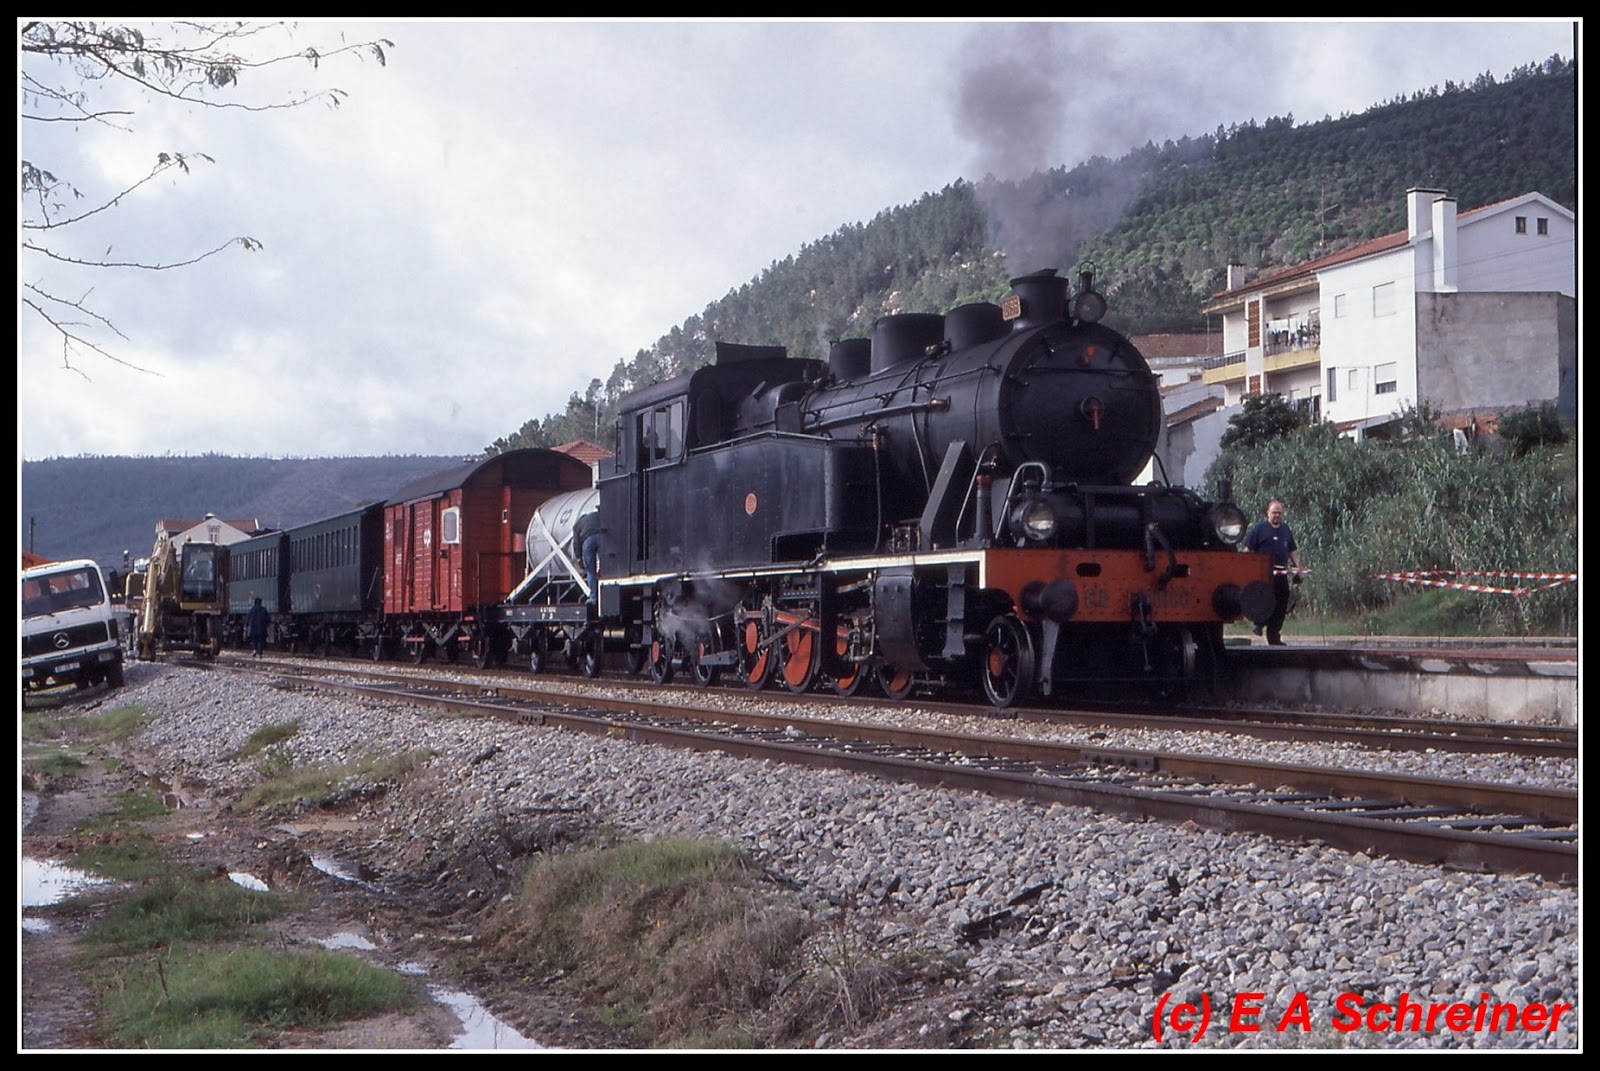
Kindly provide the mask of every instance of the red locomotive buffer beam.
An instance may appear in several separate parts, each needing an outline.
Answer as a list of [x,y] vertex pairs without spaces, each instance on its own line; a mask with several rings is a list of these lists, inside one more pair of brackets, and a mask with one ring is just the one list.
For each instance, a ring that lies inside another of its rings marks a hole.
[[1270,561],[1266,556],[1225,551],[1184,551],[1175,555],[1175,571],[1165,554],[1157,555],[1153,569],[1142,552],[1129,550],[992,549],[984,552],[980,587],[1007,591],[1024,619],[1048,617],[1062,622],[1119,624],[1128,622],[1136,604],[1148,607],[1159,622],[1188,624],[1229,622],[1261,610],[1263,619],[1271,608]]

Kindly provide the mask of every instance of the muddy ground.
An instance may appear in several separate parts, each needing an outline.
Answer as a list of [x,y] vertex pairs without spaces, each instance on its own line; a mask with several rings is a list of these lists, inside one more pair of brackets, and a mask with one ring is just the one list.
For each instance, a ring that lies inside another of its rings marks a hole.
[[[273,941],[294,944],[335,940],[375,962],[417,975],[422,998],[414,1012],[360,1021],[321,1031],[285,1033],[265,1040],[266,1047],[334,1049],[435,1049],[460,1044],[464,1028],[460,1015],[429,995],[435,987],[473,996],[498,1020],[541,1045],[564,1047],[628,1047],[629,1041],[595,1021],[591,1012],[562,992],[558,980],[477,976],[459,953],[471,936],[453,895],[436,894],[398,874],[385,875],[381,885],[331,876],[312,862],[356,857],[361,827],[332,813],[308,821],[233,811],[221,786],[181,786],[184,805],[145,825],[175,861],[208,871],[224,882],[234,873],[251,875],[292,898],[293,910],[269,923]],[[23,1049],[88,1049],[108,1047],[96,1018],[95,1003],[75,964],[77,936],[107,907],[109,895],[90,890],[67,903],[27,910],[21,948],[21,1044]],[[118,792],[150,792],[155,762],[127,747],[116,748],[116,773],[107,773],[104,753],[76,774],[46,783],[24,777],[22,856],[68,863],[93,838],[76,830],[84,820],[113,810]],[[477,1024],[466,1040],[471,1047],[496,1047],[494,1027]]]
[[[24,774],[22,856],[68,864],[98,836],[79,830],[84,820],[113,811],[118,793],[160,791],[172,804],[162,816],[141,824],[174,860],[228,882],[235,873],[253,876],[291,899],[292,909],[268,924],[273,943],[324,944],[332,940],[379,964],[416,975],[421,999],[415,1010],[313,1031],[284,1032],[260,1041],[264,1047],[356,1050],[527,1047],[528,1040],[548,1048],[639,1048],[638,1039],[608,1025],[557,977],[529,977],[514,970],[487,968],[475,960],[473,940],[484,907],[509,892],[510,874],[496,887],[479,860],[461,860],[456,872],[475,874],[472,889],[435,884],[436,875],[407,874],[402,859],[386,874],[344,869],[336,878],[326,864],[370,857],[370,830],[349,813],[267,813],[234,809],[238,791],[222,784],[168,784],[157,779],[164,764],[130,744],[98,748],[79,773],[45,782]],[[27,910],[21,946],[21,1047],[28,1050],[113,1048],[77,967],[77,937],[108,907],[111,895],[90,890],[65,903]],[[823,1023],[792,1043],[877,1048],[924,1048],[977,1044],[970,1011],[1000,1001],[1001,993],[967,985],[954,992],[924,980],[908,980],[876,1023],[858,1023],[847,1042]],[[69,698],[64,713],[98,713],[115,699],[93,693]],[[464,994],[477,1004],[464,1025],[459,1002]],[[455,1000],[435,1001],[441,989]]]

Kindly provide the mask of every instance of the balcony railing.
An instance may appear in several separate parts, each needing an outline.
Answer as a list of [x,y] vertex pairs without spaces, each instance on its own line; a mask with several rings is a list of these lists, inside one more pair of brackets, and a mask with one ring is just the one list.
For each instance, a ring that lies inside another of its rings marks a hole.
[[1292,331],[1269,332],[1264,347],[1264,355],[1267,356],[1304,349],[1320,347],[1320,324],[1311,324]]
[[1234,364],[1242,364],[1246,359],[1246,354],[1242,351],[1212,358],[1208,358],[1202,361],[1201,366],[1202,371],[1208,371]]

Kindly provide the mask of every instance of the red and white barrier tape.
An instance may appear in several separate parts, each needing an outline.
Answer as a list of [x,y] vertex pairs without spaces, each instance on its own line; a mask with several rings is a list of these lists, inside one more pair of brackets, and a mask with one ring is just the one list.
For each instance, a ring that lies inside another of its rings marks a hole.
[[[1436,587],[1473,592],[1522,596],[1576,582],[1576,573],[1491,571],[1424,570],[1393,573],[1371,574],[1373,578],[1429,587]],[[1506,580],[1539,581],[1533,585],[1512,587],[1468,582],[1450,578],[1469,577]]]

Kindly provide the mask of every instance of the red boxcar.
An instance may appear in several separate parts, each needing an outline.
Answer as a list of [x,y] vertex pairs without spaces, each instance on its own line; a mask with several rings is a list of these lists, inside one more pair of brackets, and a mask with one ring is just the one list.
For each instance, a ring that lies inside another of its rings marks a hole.
[[419,479],[397,491],[385,508],[385,586],[383,608],[387,632],[418,662],[431,650],[451,661],[465,650],[481,661],[495,657],[493,636],[483,625],[485,608],[501,604],[524,573],[524,534],[535,509],[550,496],[591,486],[591,468],[569,455],[541,448],[508,452]]

